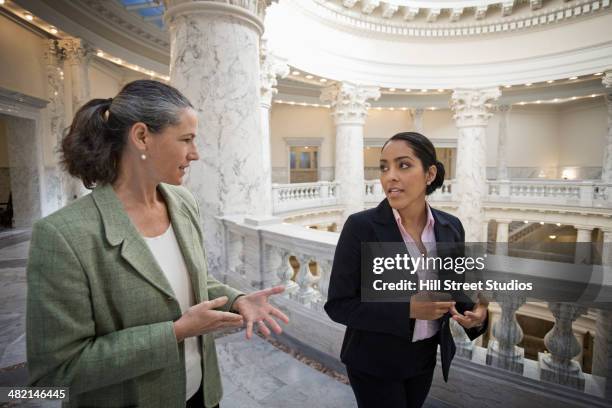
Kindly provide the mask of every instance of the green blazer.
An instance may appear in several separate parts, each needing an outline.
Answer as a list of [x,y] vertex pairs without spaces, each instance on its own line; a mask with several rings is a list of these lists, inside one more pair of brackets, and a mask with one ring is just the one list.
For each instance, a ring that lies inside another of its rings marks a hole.
[[[128,217],[110,185],[96,187],[93,192],[34,224],[27,270],[27,352],[30,381],[33,386],[70,386],[70,402],[63,406],[104,407],[184,407],[186,394],[184,343],[177,343],[172,323],[181,316],[179,304],[168,282],[145,242]],[[207,273],[198,206],[192,195],[184,187],[161,184],[159,188],[165,199],[172,224],[192,281],[196,303],[226,295],[230,299],[222,310],[228,311],[234,301],[241,293],[219,282]],[[208,334],[201,337],[203,388],[206,408],[217,405],[223,395],[213,336]]]

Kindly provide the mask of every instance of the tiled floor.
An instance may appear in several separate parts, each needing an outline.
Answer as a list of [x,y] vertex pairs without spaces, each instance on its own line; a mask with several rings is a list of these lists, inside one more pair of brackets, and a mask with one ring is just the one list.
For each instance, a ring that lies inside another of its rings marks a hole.
[[[350,387],[304,364],[257,336],[248,342],[244,337],[244,331],[220,337],[216,342],[224,389],[224,397],[221,403],[222,408],[243,408],[276,407],[283,408],[302,407],[339,408],[356,406],[353,394]],[[27,379],[25,345],[25,302],[26,290],[25,267],[29,241],[27,235],[0,234],[0,386],[25,385]],[[11,406],[50,408],[59,407],[59,402],[33,402],[25,404],[11,404]],[[435,408],[445,406],[432,399],[424,407]],[[7,406],[0,403],[0,407]]]

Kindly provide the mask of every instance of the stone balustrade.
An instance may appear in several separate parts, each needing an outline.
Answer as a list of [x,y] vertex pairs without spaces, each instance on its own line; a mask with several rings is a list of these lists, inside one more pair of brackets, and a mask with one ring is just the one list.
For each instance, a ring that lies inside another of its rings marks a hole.
[[[592,180],[584,181],[550,180],[489,180],[487,202],[492,203],[532,204],[589,208],[612,208],[612,184]],[[321,181],[312,183],[278,184],[273,185],[273,201],[274,214],[280,214],[288,212],[312,208],[334,206],[339,204],[340,187],[336,182]],[[385,195],[378,180],[366,180],[364,184],[364,205],[369,206],[374,205],[384,199]],[[454,202],[453,193],[454,180],[447,180],[442,187],[428,197],[431,202]]]
[[311,208],[333,206],[338,204],[338,184],[334,182],[322,181],[312,183],[276,184],[272,184],[273,208],[274,214],[282,213]]
[[[272,220],[257,220],[226,217],[220,219],[225,227],[228,273],[224,280],[245,291],[280,284],[286,287],[286,293],[275,301],[293,320],[286,330],[287,334],[332,359],[337,358],[344,328],[330,320],[321,308],[326,301],[333,257],[339,234],[301,227]],[[535,300],[509,296],[502,292],[492,292],[489,299],[497,303],[501,312],[490,324],[490,338],[486,348],[477,345],[462,335],[461,327],[452,327],[458,350],[456,370],[474,371],[498,381],[500,393],[507,387],[509,396],[517,405],[521,400],[527,405],[536,394],[550,399],[552,404],[571,401],[567,406],[605,406],[612,397],[612,366],[601,367],[601,362],[607,362],[612,348],[595,350],[593,361],[598,361],[597,375],[585,373],[574,358],[581,352],[571,327],[578,317],[587,314],[587,307],[603,307],[601,303],[576,303],[551,301],[546,304],[556,323],[543,340],[548,352],[540,354],[537,360],[527,359],[519,344],[524,334],[515,316],[522,306]],[[521,280],[537,277],[543,284],[565,282],[569,285],[576,281],[576,276],[587,272],[578,269],[588,267],[598,284],[603,285],[602,292],[612,300],[612,271],[609,266],[579,266],[569,263],[517,258],[489,254],[488,261],[495,272]],[[608,346],[612,337],[611,313],[603,309],[588,316],[596,316],[596,332],[606,335]],[[515,393],[516,382],[521,382],[522,393]],[[596,353],[607,353],[603,357]]]

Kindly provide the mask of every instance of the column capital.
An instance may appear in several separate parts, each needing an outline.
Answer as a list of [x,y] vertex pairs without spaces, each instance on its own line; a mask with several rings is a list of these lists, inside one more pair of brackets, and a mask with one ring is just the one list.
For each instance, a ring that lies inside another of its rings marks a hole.
[[93,55],[93,48],[88,44],[82,40],[78,38],[70,38],[66,39],[60,39],[58,45],[62,50],[63,56],[70,64],[74,65],[78,65],[88,63]]
[[501,113],[503,114],[507,113],[511,110],[512,106],[508,104],[499,104],[501,105],[496,105],[496,110]]
[[263,21],[265,14],[266,7],[276,0],[226,0],[222,3],[217,0],[164,0],[166,11],[164,18],[167,24],[170,26],[175,18],[183,16],[191,16],[198,13],[205,13],[219,15],[230,15],[252,26],[261,36],[264,31],[264,26]]
[[283,78],[289,75],[289,67],[286,59],[277,56],[268,49],[267,40],[263,39],[261,40],[260,57],[260,82],[261,102],[262,106],[269,109],[271,105],[272,97],[278,92],[276,88],[277,84],[277,76]]
[[494,88],[474,89],[457,89],[453,91],[451,103],[451,107],[455,113],[453,117],[456,121],[458,127],[485,127],[491,115],[492,104],[501,94],[499,88],[493,87]]
[[370,105],[366,100],[371,99],[377,100],[381,96],[379,87],[360,85],[348,82],[342,82],[333,84],[323,89],[320,100],[331,103],[332,115],[334,117],[336,124],[364,124],[368,109]]

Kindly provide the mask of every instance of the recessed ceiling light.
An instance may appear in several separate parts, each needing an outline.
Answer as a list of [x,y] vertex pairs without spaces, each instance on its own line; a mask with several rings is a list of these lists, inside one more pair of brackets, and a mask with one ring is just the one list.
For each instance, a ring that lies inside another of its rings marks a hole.
[[24,16],[26,20],[31,21],[33,21],[33,15],[28,13],[27,12]]
[[377,110],[381,111],[382,109],[382,107],[376,107]]
[[524,85],[528,87],[534,85],[531,83],[527,83]]
[[102,51],[98,51],[96,55],[99,57],[105,56],[104,55],[104,53]]
[[327,81],[327,79],[323,78],[322,77],[319,81],[322,83],[328,82]]
[[298,71],[293,71],[292,74],[293,75],[295,76],[300,75],[300,72]]
[[425,93],[426,92],[429,90],[425,89],[421,89],[421,92]]
[[433,111],[436,110],[436,107],[430,107],[429,109]]
[[578,97],[574,96],[570,99],[572,100],[576,100],[577,98]]
[[528,220],[524,220],[524,223],[527,224],[530,222]]
[[556,224],[559,228],[562,224],[560,223],[556,223]]
[[579,78],[577,76],[573,76],[568,79],[570,80],[575,80]]
[[289,101],[288,104],[293,105],[295,105],[295,102],[293,101]]
[[524,105],[527,103],[525,102],[520,102],[519,105]]
[[544,222],[540,222],[540,225],[544,225],[545,223]]
[[438,89],[438,92],[442,92],[440,93],[444,92],[444,89]]
[[280,100],[276,100],[275,102],[280,103],[284,103],[284,101],[279,99]]
[[408,88],[404,90],[406,91],[404,92],[410,92],[413,90]]
[[603,75],[603,73],[602,72],[598,72],[598,73],[593,74],[597,76]]
[[549,81],[545,81],[548,83],[549,83],[549,84],[554,82],[554,80],[547,80]]
[[306,75],[306,78],[309,79],[313,79],[313,76],[311,75]]
[[396,109],[392,107],[390,108],[388,109],[392,111],[393,111]]
[[555,98],[554,97],[553,102],[559,102],[559,98]]
[[51,26],[49,30],[53,35],[54,33],[54,35],[58,33],[58,31],[55,27]]
[[591,97],[593,97],[593,98],[598,96],[596,94],[592,94]]
[[408,110],[408,108],[406,107],[402,107],[401,110],[404,111]]
[[555,235],[549,235],[549,238],[552,240],[556,239],[558,237]]
[[392,92],[396,91],[396,88],[389,88],[389,91]]
[[5,2],[5,0],[0,0],[0,5],[3,5]]
[[540,104],[543,102],[541,100],[537,100],[536,103],[536,104]]
[[505,85],[504,88],[510,88],[513,86],[511,85]]
[[[113,58],[113,61],[118,64],[121,64],[122,60],[118,58]],[[151,75],[154,73],[150,72],[150,76]]]

